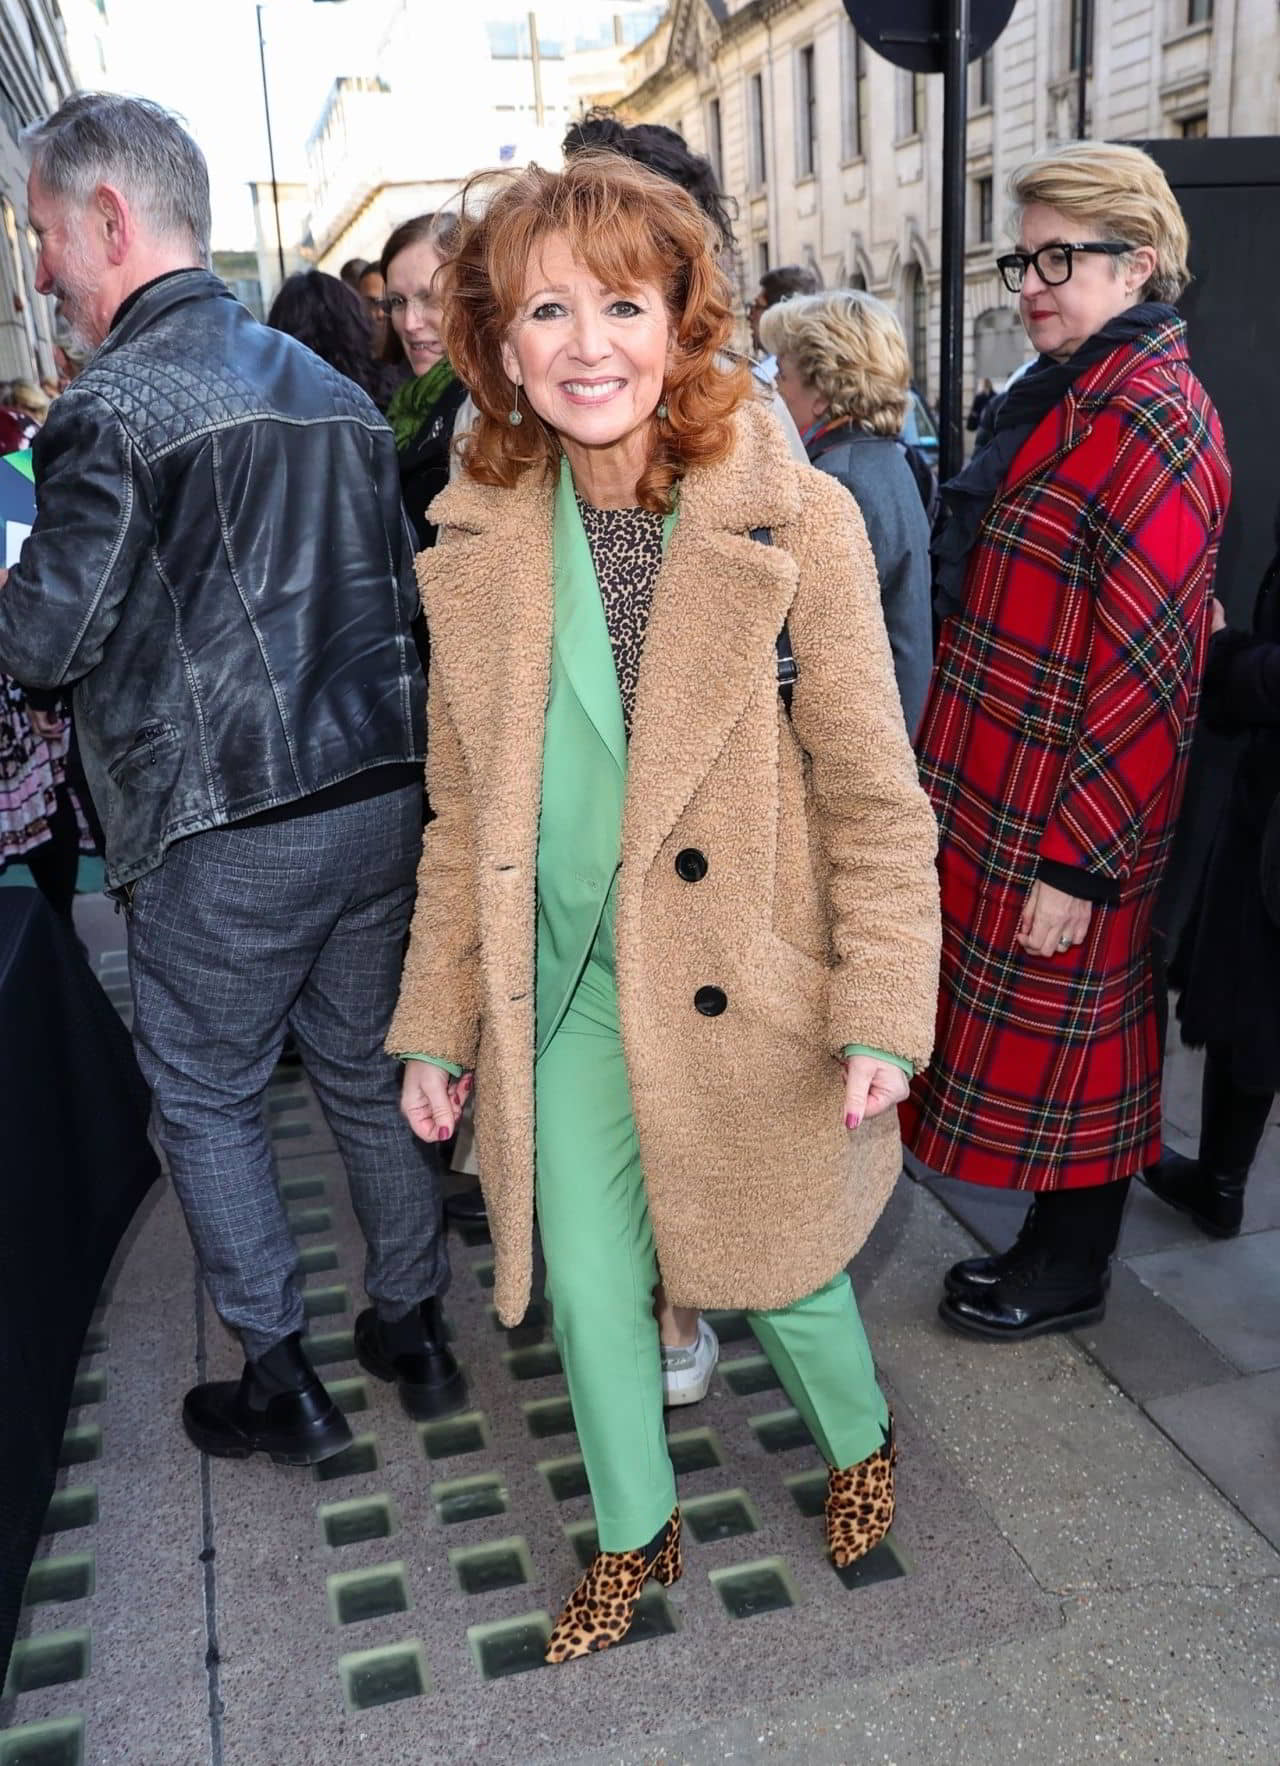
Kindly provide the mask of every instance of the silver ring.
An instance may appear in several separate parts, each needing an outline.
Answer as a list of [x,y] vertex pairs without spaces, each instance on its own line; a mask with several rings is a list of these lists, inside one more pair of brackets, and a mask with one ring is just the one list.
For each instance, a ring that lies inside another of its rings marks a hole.
[[1058,948],[1061,951],[1067,951],[1071,946],[1073,941],[1070,936],[1066,936],[1059,939]]

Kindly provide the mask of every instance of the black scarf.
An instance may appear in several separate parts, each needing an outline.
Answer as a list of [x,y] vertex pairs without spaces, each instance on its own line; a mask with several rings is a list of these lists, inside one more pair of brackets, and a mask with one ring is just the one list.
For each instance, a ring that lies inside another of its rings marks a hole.
[[931,544],[934,563],[935,606],[942,619],[964,608],[968,560],[986,513],[1004,484],[1017,453],[1038,424],[1061,401],[1078,378],[1121,345],[1143,337],[1179,317],[1172,305],[1145,301],[1125,310],[1085,341],[1067,361],[1060,363],[1042,354],[1008,391],[988,404],[983,426],[991,435],[961,472],[940,487],[944,510]]

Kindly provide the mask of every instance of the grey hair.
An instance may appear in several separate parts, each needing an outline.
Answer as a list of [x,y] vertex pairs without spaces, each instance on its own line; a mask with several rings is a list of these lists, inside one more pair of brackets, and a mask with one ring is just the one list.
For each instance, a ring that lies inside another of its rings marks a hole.
[[73,95],[48,117],[24,130],[22,138],[42,185],[52,194],[85,206],[102,182],[118,186],[147,227],[160,238],[189,240],[201,264],[209,264],[211,216],[208,170],[201,149],[171,114],[150,100],[90,91]]

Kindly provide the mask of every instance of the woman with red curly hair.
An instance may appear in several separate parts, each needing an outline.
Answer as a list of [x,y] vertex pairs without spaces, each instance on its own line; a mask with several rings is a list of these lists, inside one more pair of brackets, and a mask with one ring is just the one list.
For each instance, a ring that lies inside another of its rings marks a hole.
[[[828,1463],[827,1546],[843,1566],[880,1541],[893,1518],[894,1435],[845,1269],[886,1201],[901,1164],[894,1106],[930,1052],[939,939],[933,828],[902,722],[870,550],[855,505],[841,486],[790,457],[775,420],[724,356],[731,302],[707,222],[684,191],[616,155],[582,155],[561,175],[533,168],[501,178],[478,214],[469,188],[457,252],[442,270],[445,346],[480,415],[463,451],[464,474],[432,504],[439,542],[418,561],[431,635],[428,786],[436,814],[425,843],[413,933],[389,1046],[406,1061],[403,1111],[422,1139],[448,1138],[475,1077],[477,1154],[496,1251],[495,1301],[503,1324],[519,1324],[530,1300],[535,1206],[559,1348],[596,1515],[599,1550],[546,1645],[556,1662],[620,1641],[647,1580],[681,1574],[680,1518],[663,1426],[655,1284],[689,1307],[741,1307]],[[776,643],[785,625],[798,670],[789,710],[779,695]]]

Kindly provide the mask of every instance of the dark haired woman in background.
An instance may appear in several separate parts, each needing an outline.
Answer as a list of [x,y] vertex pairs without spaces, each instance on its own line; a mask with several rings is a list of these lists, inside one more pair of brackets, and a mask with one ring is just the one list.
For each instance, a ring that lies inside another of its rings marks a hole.
[[339,372],[358,384],[381,409],[386,405],[390,385],[388,369],[374,358],[372,328],[362,298],[346,282],[315,269],[289,275],[278,291],[268,314],[267,324],[297,339]]

